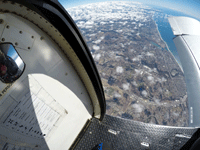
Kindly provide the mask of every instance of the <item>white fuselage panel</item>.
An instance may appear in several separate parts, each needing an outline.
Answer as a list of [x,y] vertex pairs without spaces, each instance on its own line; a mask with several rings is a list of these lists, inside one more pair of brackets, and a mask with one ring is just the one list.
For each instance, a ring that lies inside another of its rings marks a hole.
[[56,43],[44,32],[35,25],[21,17],[7,13],[2,13],[0,16],[4,20],[3,24],[0,24],[0,31],[1,39],[5,39],[1,42],[8,42],[13,44],[25,64],[25,68],[24,72],[20,78],[12,84],[8,84],[0,83],[0,144],[0,149],[6,146],[10,148],[14,146],[22,147],[26,147],[38,149],[68,149],[74,141],[77,136],[82,129],[88,119],[92,118],[93,112],[93,107],[88,93],[79,76],[67,58]]

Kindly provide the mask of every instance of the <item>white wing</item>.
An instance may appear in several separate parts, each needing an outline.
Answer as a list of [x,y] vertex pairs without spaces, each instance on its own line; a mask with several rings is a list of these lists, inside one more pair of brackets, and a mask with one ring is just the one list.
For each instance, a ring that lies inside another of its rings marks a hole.
[[169,19],[168,17],[173,32],[176,36],[173,40],[175,44],[180,58],[184,73],[187,87],[188,100],[189,108],[189,126],[194,127],[200,127],[200,69],[200,22],[194,19],[185,17],[170,17]]

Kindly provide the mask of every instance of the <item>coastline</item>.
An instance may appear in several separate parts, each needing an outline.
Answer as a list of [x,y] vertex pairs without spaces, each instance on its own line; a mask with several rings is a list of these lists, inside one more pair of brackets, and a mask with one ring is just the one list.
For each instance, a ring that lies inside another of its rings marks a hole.
[[170,53],[173,57],[175,61],[176,61],[180,68],[183,73],[182,65],[181,67],[181,62],[178,62],[177,60],[169,48],[168,45],[163,39],[161,35],[159,30],[158,25],[154,19],[153,16],[152,18],[154,21],[158,32],[159,36],[162,41],[163,42],[164,42],[167,48],[168,52],[170,52]]

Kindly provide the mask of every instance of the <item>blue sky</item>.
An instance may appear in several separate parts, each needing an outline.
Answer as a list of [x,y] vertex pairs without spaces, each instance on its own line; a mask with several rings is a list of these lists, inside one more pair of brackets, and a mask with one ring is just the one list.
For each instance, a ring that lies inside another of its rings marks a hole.
[[[169,1],[163,0],[125,0],[128,1],[134,1],[141,2],[145,4],[150,4],[164,7],[179,11],[180,11],[196,18],[200,19],[200,0],[167,0]],[[124,1],[122,0],[88,0],[59,0],[59,1],[66,9],[72,7],[85,4],[97,2],[112,1]]]

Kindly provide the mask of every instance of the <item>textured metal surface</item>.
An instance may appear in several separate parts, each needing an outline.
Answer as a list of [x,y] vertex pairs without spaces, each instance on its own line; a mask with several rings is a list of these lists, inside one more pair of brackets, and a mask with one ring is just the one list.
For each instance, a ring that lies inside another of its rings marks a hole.
[[177,150],[181,148],[189,139],[197,129],[193,128],[188,128],[172,127],[156,125],[143,123],[110,116],[106,115],[101,123],[96,119],[93,118],[90,125],[86,131],[82,138],[76,146],[75,149],[78,150],[88,150],[92,149],[97,145],[105,142],[109,144],[114,150],[143,150],[147,149],[154,150]]

